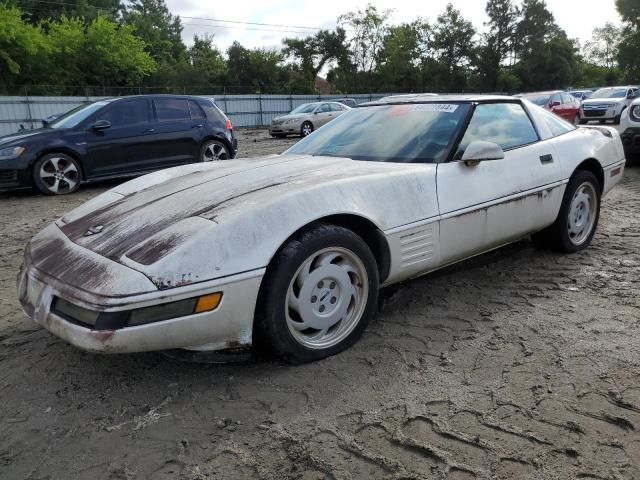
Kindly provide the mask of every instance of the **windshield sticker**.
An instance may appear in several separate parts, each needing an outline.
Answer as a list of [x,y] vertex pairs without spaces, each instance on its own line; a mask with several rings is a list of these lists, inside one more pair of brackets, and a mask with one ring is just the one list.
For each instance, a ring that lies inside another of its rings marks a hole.
[[417,104],[413,105],[412,111],[432,112],[453,113],[458,109],[459,105],[457,104],[436,104],[429,103],[425,104]]
[[386,112],[390,116],[401,116],[411,112],[411,106],[409,105],[394,105]]

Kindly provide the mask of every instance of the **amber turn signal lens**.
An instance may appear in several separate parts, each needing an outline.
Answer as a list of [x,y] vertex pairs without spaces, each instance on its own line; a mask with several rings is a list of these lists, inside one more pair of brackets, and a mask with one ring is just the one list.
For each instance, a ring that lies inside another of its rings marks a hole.
[[218,307],[222,298],[222,293],[218,292],[199,297],[196,304],[195,308],[194,313],[200,313],[204,312],[211,311]]

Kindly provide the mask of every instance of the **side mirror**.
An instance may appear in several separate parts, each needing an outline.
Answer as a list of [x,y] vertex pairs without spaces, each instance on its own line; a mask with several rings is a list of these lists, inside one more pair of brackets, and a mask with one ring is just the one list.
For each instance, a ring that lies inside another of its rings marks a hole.
[[632,99],[636,98],[636,94],[634,92],[630,92],[627,96],[627,99]]
[[98,131],[104,130],[109,128],[112,126],[110,122],[106,120],[98,120],[91,125],[91,129]]
[[554,101],[551,106],[553,107],[560,106],[561,104],[561,102],[559,101]]
[[465,163],[468,166],[474,166],[481,162],[485,161],[500,160],[506,158],[503,149],[495,143],[483,141],[473,141],[467,147],[460,161]]
[[319,111],[317,110],[313,112],[314,115],[318,115],[319,113]]

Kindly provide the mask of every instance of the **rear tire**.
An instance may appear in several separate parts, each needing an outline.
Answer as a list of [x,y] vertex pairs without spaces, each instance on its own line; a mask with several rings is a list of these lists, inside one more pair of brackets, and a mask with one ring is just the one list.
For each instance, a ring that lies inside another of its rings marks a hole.
[[200,161],[205,162],[225,160],[231,159],[231,155],[226,145],[222,142],[218,140],[206,140],[202,145],[200,152]]
[[79,187],[82,179],[80,163],[70,156],[62,153],[52,153],[43,156],[34,164],[33,173],[33,180],[37,190],[46,195],[62,195],[75,192]]
[[573,253],[583,250],[589,246],[596,231],[599,219],[601,196],[600,184],[597,179],[590,171],[578,170],[571,178],[566,189],[558,216],[553,225],[533,235],[532,239],[540,247],[567,253]]
[[379,282],[376,260],[368,246],[358,235],[344,228],[327,224],[318,224],[302,232],[286,243],[269,267],[263,280],[258,302],[254,332],[255,342],[258,347],[265,347],[291,363],[305,363],[337,354],[354,344],[362,335],[374,313],[377,302]]

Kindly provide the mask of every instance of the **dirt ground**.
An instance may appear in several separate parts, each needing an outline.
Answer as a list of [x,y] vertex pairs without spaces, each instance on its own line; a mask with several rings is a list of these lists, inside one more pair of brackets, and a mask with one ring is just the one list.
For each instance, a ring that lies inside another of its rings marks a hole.
[[[160,354],[102,356],[83,353],[36,326],[21,313],[16,298],[15,277],[27,239],[63,213],[115,184],[89,185],[70,197],[46,198],[29,193],[0,195],[0,479],[358,479],[381,478],[406,479],[640,479],[640,168],[629,168],[623,182],[604,201],[600,227],[590,249],[570,257],[538,250],[527,240],[402,285],[354,347],[335,357],[301,367],[269,359],[238,365],[185,364]],[[271,140],[264,131],[240,132],[242,156],[279,152],[296,140]]]

